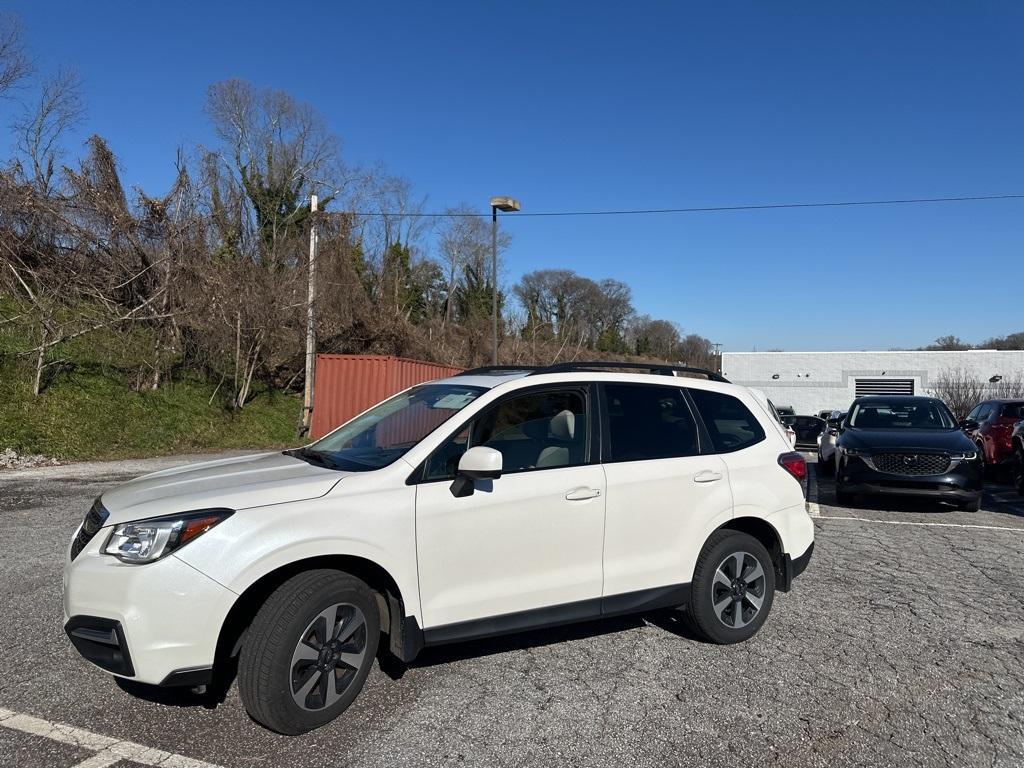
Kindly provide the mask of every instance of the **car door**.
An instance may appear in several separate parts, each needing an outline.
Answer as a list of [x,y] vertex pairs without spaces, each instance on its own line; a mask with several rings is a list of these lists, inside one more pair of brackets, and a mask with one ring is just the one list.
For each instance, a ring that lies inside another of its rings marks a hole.
[[[437,449],[427,461],[416,494],[417,544],[421,604],[428,641],[440,638],[431,628],[445,627],[443,640],[480,632],[466,623],[502,616],[491,628],[495,631],[508,631],[543,623],[553,615],[542,611],[576,602],[573,611],[598,613],[602,582],[602,546],[604,535],[605,477],[597,458],[592,421],[592,391],[588,385],[532,388],[517,391],[486,408]],[[494,448],[503,455],[503,474],[495,480],[476,480],[472,495],[457,498],[450,490],[459,458],[467,448],[479,445]]]
[[675,587],[690,582],[707,526],[730,519],[732,502],[725,463],[702,443],[699,427],[681,386],[608,383],[601,386],[607,447],[602,450],[607,484],[606,530],[604,554],[604,593],[607,597]]

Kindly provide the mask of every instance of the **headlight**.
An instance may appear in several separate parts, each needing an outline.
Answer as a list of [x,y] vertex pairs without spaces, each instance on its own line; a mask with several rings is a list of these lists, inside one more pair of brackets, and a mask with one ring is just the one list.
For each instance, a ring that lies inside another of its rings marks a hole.
[[977,452],[965,452],[961,453],[950,454],[950,460],[962,460],[971,461],[977,459],[978,455]]
[[172,552],[201,535],[231,515],[234,510],[226,509],[208,509],[171,516],[153,518],[116,525],[103,548],[102,552],[116,557],[124,563],[140,564],[152,562]]

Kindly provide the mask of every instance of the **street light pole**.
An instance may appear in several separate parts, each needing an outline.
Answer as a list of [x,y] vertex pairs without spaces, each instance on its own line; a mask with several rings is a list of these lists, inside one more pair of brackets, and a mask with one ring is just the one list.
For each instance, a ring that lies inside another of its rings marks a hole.
[[492,212],[492,353],[493,364],[498,366],[498,272],[497,249],[497,211],[512,212],[521,210],[520,203],[515,199],[508,197],[492,197],[490,201]]

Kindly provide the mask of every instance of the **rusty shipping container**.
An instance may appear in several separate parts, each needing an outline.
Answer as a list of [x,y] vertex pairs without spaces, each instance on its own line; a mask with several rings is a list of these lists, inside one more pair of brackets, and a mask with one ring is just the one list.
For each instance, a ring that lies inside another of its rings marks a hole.
[[413,385],[459,373],[462,369],[426,362],[390,356],[321,354],[316,356],[316,365],[311,435],[316,440],[371,406]]

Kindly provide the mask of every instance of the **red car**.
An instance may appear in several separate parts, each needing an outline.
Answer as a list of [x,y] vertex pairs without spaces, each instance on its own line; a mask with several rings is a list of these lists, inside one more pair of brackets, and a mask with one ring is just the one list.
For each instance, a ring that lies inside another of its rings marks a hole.
[[964,430],[978,447],[987,468],[1008,468],[1013,460],[1013,449],[1011,437],[1015,424],[1024,418],[1024,399],[995,399],[979,403],[961,423]]

